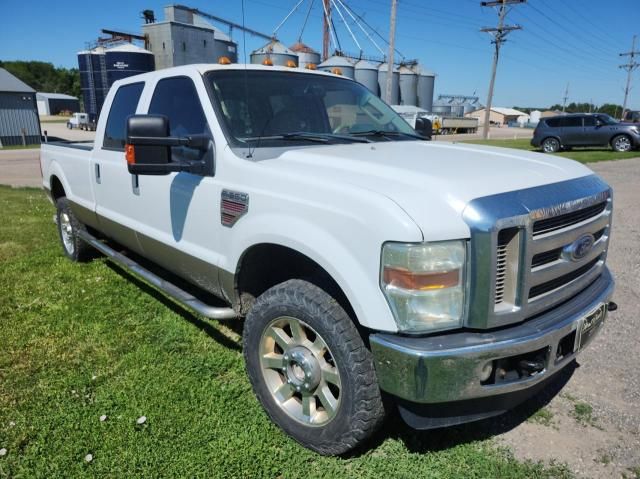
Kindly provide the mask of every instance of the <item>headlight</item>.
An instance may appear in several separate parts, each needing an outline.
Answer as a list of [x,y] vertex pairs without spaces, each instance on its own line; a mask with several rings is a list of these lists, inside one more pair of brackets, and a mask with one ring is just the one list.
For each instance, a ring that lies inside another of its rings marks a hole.
[[436,330],[456,328],[461,326],[464,307],[464,298],[466,242],[456,240],[440,242],[415,244],[399,243],[387,243],[383,246],[381,268],[381,287],[390,305],[400,332],[430,332]]

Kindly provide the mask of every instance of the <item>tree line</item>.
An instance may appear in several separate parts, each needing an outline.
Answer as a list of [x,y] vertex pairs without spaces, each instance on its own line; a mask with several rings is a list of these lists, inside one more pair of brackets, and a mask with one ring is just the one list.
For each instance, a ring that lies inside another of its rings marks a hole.
[[[589,102],[579,103],[573,102],[568,104],[567,104],[564,110],[567,113],[602,113],[607,114],[615,118],[619,118],[622,113],[622,105],[605,103],[605,104],[598,106]],[[563,110],[563,106],[559,104],[555,104],[547,108],[528,108],[513,106],[514,109],[528,113],[534,110],[544,111],[546,110],[557,111],[561,112]]]
[[0,68],[3,68],[37,91],[49,93],[59,93],[71,95],[80,98],[81,94],[80,77],[79,70],[75,68],[68,69],[60,67],[56,67],[51,63],[36,61],[4,61],[0,60]]

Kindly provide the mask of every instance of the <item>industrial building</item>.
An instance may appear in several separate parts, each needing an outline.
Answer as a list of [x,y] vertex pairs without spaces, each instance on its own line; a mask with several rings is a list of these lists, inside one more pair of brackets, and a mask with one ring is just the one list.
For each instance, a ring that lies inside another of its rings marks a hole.
[[37,111],[35,90],[11,74],[6,70],[0,67],[0,146],[39,144],[41,140],[40,124]]
[[[517,122],[523,124],[529,122],[529,115],[521,111],[510,108],[496,107],[492,107],[490,111],[490,124],[498,126],[508,125],[508,124]],[[464,116],[469,117],[478,118],[480,126],[484,124],[485,108],[482,108],[468,113]]]
[[57,93],[49,93],[37,92],[36,97],[38,114],[42,116],[53,115],[57,115],[63,112],[79,112],[80,110],[79,98],[69,95]]
[[226,56],[233,62],[237,62],[237,45],[226,35],[209,24],[191,9],[171,5],[164,8],[165,20],[161,22],[150,21],[142,26],[143,33],[147,38],[147,47],[154,55],[156,68],[160,69],[189,64],[200,63],[216,63],[221,56]]

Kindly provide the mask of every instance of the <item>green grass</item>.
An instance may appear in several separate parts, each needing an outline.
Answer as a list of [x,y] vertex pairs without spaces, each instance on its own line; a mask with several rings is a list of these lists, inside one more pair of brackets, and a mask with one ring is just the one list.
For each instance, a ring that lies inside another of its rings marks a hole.
[[596,425],[596,420],[593,414],[593,409],[591,405],[585,402],[575,402],[574,405],[573,415],[577,422],[585,426],[589,425],[594,426]]
[[[243,366],[239,324],[210,322],[197,318],[137,283],[101,257],[87,264],[74,264],[63,257],[51,219],[54,210],[39,190],[0,188],[0,447],[8,451],[0,460],[0,477],[143,477],[306,478],[321,477],[546,478],[571,477],[565,466],[517,462],[508,451],[497,448],[480,426],[421,432],[410,431],[397,418],[389,422],[367,449],[346,458],[324,458],[297,445],[269,421],[252,394]],[[137,427],[136,419],[144,414],[148,421]],[[83,460],[88,453],[94,455],[91,463]]]
[[0,147],[0,151],[7,150],[31,149],[39,149],[41,145],[37,144],[32,144],[34,145],[9,145]]
[[[575,148],[570,151],[563,151],[555,154],[555,155],[575,160],[584,163],[634,158],[640,157],[640,151],[635,151],[619,153],[610,149],[602,148]],[[499,140],[473,140],[463,141],[466,143],[478,144],[540,152],[540,150],[531,146],[530,139],[501,139]]]
[[550,426],[553,424],[553,420],[554,414],[548,409],[543,407],[539,409],[534,413],[526,420],[529,422],[539,424],[546,426]]

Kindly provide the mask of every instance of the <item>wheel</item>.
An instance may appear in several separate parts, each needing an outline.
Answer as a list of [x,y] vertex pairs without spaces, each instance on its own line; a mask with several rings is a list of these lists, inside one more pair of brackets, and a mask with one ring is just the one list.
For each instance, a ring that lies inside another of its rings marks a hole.
[[302,280],[290,280],[273,287],[259,297],[246,319],[243,332],[244,354],[247,371],[256,396],[271,419],[289,435],[304,446],[325,455],[341,455],[366,441],[384,420],[384,410],[371,353],[366,347],[353,322],[341,306],[321,288]]
[[619,152],[626,152],[631,150],[633,145],[630,138],[626,135],[619,135],[612,138],[611,145],[614,151]]
[[559,151],[560,149],[560,145],[559,141],[555,138],[546,138],[542,143],[542,150],[546,153],[554,153]]
[[77,231],[84,230],[84,226],[76,218],[71,210],[68,200],[63,196],[56,201],[56,209],[57,207],[56,217],[59,236],[63,250],[66,256],[73,261],[81,262],[90,259],[93,252],[92,247],[78,237]]

